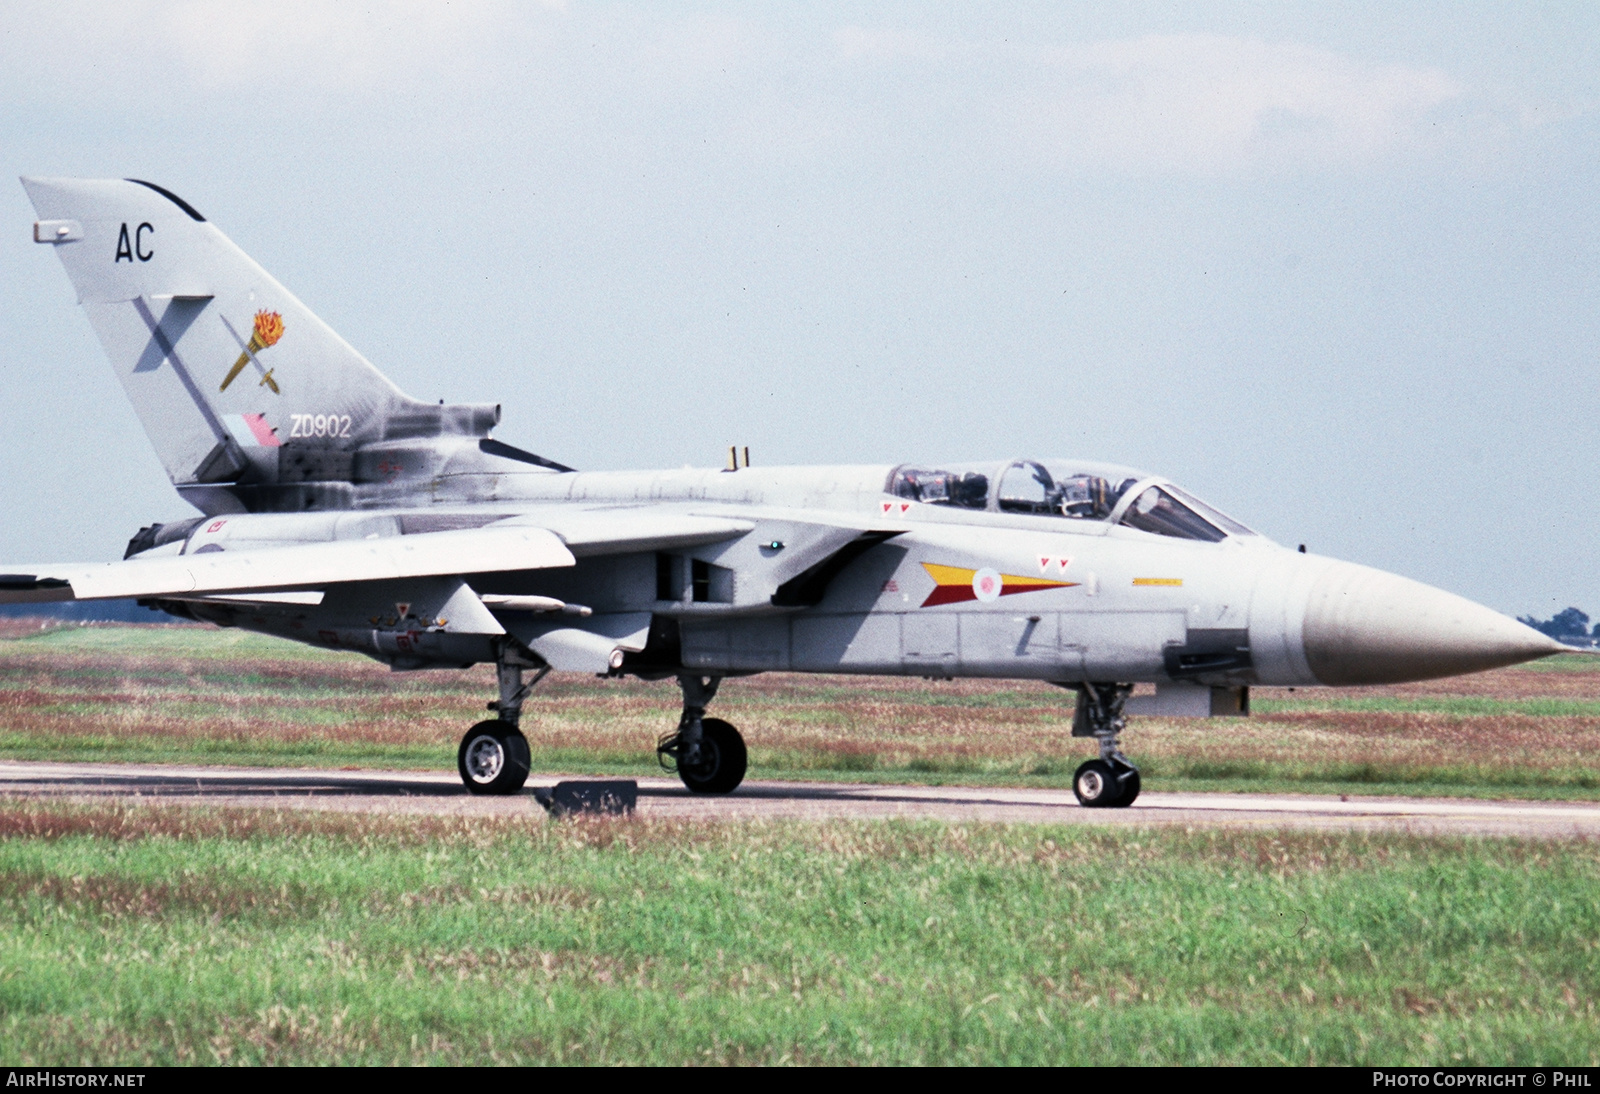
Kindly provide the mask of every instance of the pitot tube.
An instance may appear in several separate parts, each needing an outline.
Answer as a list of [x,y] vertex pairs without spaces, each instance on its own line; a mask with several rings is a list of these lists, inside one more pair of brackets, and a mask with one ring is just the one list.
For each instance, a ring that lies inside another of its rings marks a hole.
[[[251,359],[252,355],[274,345],[281,339],[285,328],[280,313],[262,310],[257,312],[254,318],[253,332],[246,351],[242,353],[227,374],[219,390],[226,390]],[[279,391],[269,372],[261,381],[275,391]]]

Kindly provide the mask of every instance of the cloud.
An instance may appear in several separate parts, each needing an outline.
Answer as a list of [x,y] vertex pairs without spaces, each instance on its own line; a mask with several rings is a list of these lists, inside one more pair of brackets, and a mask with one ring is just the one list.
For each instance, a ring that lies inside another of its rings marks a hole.
[[1051,66],[1058,97],[1036,109],[1037,135],[1068,159],[1132,169],[1223,171],[1251,165],[1284,165],[1294,162],[1365,161],[1418,144],[1436,109],[1465,94],[1460,85],[1436,69],[1364,64],[1343,55],[1304,45],[1209,35],[1147,36],[1060,50]]
[[942,42],[898,32],[848,28],[833,36],[841,59],[866,64],[974,69],[975,91],[988,99],[999,126],[1034,150],[1068,164],[1136,172],[1216,174],[1261,167],[1368,162],[1427,144],[1441,108],[1465,97],[1465,88],[1437,68],[1363,62],[1339,53],[1302,44],[1208,34],[1159,35],[1058,46]]
[[336,4],[305,0],[216,4],[200,0],[16,1],[0,12],[0,102],[101,107],[109,117],[156,114],[164,124],[252,98],[256,112],[281,124],[341,116],[390,120],[437,133],[505,132],[509,117],[523,136],[537,127],[606,146],[657,148],[676,142],[778,161],[955,158],[1137,174],[1208,175],[1363,164],[1447,146],[1457,151],[1486,107],[1438,68],[1376,63],[1304,44],[1211,34],[1159,35],[1065,44],[997,38],[973,41],[906,28],[845,26],[823,34],[748,19],[656,9],[539,9],[505,0]]
[[112,91],[130,97],[165,89],[168,93],[269,90],[281,93],[380,92],[414,80],[418,66],[470,63],[473,51],[490,43],[509,25],[529,22],[538,14],[509,6],[506,0],[454,0],[450,3],[398,0],[375,4],[331,4],[308,0],[216,4],[197,0],[135,0],[116,4],[69,2],[10,6],[0,23],[0,64],[8,74],[9,94],[46,90],[70,97]]
[[446,5],[406,2],[378,5],[326,4],[300,0],[280,0],[270,5],[181,2],[159,9],[159,37],[195,82],[203,89],[222,90],[264,82],[308,81],[325,89],[351,90],[384,85],[446,42],[474,34],[488,13],[487,3],[471,2]]

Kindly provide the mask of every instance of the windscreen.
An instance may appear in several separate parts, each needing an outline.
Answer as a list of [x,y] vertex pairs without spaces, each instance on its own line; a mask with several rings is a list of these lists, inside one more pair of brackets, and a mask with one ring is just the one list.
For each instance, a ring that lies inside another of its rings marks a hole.
[[1179,501],[1214,525],[1231,535],[1244,536],[1253,536],[1257,534],[1251,529],[1204,502],[1173,485],[1167,484],[1164,488],[1173,498]]
[[1227,534],[1176,497],[1167,487],[1151,486],[1141,492],[1124,514],[1120,523],[1125,526],[1160,535],[1185,539],[1221,542]]

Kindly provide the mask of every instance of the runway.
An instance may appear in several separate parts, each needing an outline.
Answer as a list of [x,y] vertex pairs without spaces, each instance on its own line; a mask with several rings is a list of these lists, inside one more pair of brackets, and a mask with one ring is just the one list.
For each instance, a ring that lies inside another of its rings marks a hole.
[[[648,818],[723,819],[837,819],[913,818],[986,822],[1204,826],[1404,831],[1429,834],[1506,835],[1556,838],[1600,836],[1600,803],[1307,795],[1145,792],[1130,809],[1084,810],[1068,789],[954,787],[750,780],[728,798],[691,796],[675,778],[640,778],[638,815]],[[158,803],[382,813],[492,816],[542,813],[530,790],[555,785],[559,776],[537,775],[522,794],[507,799],[469,796],[454,773],[87,763],[0,762],[0,797]]]

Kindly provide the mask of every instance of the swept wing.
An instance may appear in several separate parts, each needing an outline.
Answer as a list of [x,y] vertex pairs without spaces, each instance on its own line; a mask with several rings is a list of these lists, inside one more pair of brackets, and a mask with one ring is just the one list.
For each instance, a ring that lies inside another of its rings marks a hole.
[[575,552],[588,555],[694,546],[739,537],[754,527],[753,522],[631,509],[591,511],[555,509],[536,518],[524,517],[482,528],[331,542],[303,543],[101,563],[73,563],[7,567],[14,572],[0,574],[0,603],[235,594],[290,589],[303,590],[341,583],[558,568],[575,566]]
[[304,544],[253,550],[227,551],[96,564],[71,564],[30,567],[30,573],[0,575],[0,603],[166,596],[313,587],[344,582],[423,577],[574,566],[573,555],[554,533],[538,528],[487,528],[375,539]]

